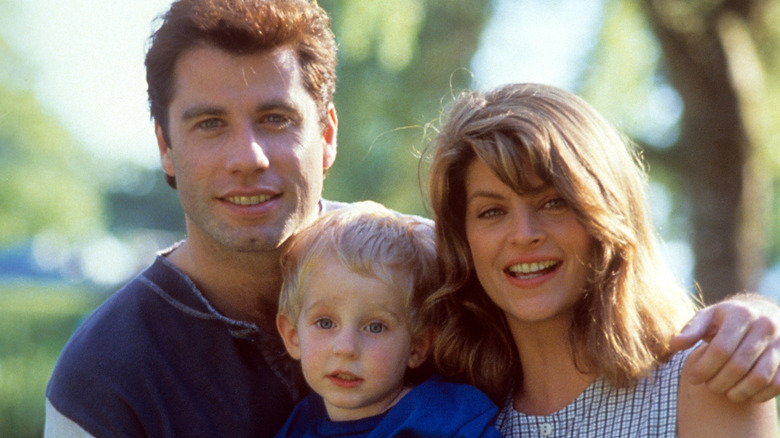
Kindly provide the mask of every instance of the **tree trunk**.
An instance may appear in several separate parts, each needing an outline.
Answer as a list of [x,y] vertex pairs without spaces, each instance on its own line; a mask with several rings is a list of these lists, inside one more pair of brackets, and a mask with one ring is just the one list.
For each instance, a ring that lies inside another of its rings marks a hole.
[[745,289],[755,290],[763,262],[762,244],[755,237],[756,226],[760,224],[764,205],[757,198],[760,194],[752,158],[754,147],[745,116],[751,88],[740,81],[742,73],[760,71],[760,66],[745,67],[744,62],[751,55],[752,43],[744,45],[746,32],[750,8],[759,2],[752,0],[709,2],[707,7],[677,0],[642,0],[652,27],[661,45],[669,79],[680,95],[684,104],[680,136],[672,151],[678,157],[679,171],[691,204],[692,241],[695,258],[695,278],[708,304]]

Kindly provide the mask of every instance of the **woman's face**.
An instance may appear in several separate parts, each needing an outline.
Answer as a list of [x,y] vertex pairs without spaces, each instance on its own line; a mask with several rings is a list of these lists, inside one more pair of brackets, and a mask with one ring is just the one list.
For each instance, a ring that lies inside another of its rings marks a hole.
[[546,184],[536,175],[530,178],[532,190],[519,194],[506,185],[480,159],[474,159],[467,169],[465,184],[467,199],[465,225],[467,238],[478,278],[488,295],[504,312],[510,325],[534,323],[563,318],[569,320],[574,305],[583,293],[592,247],[592,240],[566,201],[554,187]]

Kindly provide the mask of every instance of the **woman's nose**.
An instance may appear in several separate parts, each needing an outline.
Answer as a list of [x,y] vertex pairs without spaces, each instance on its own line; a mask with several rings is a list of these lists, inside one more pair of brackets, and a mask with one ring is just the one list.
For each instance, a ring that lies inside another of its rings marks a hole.
[[512,244],[527,246],[529,245],[533,246],[542,242],[546,235],[543,227],[542,227],[536,212],[531,208],[526,207],[517,210],[510,225],[509,236],[509,240]]

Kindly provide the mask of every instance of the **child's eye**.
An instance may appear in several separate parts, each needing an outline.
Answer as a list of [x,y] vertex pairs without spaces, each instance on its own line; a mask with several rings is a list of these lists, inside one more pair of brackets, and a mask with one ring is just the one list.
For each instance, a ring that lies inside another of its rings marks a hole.
[[376,334],[380,333],[384,331],[386,327],[383,323],[379,322],[372,322],[366,326],[366,330],[371,333]]
[[323,329],[330,329],[334,327],[334,322],[331,320],[327,318],[322,318],[315,321],[315,325],[320,328]]

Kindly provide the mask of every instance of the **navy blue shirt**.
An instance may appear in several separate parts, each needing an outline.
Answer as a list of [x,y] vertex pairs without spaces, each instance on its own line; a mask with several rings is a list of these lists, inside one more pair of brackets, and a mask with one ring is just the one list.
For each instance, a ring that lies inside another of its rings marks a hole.
[[278,336],[265,333],[253,324],[229,319],[221,315],[208,303],[189,278],[163,257],[158,257],[153,265],[108,299],[77,330],[62,352],[47,388],[47,398],[58,411],[96,437],[271,437],[282,425],[295,404],[307,390],[298,363],[289,358]]

